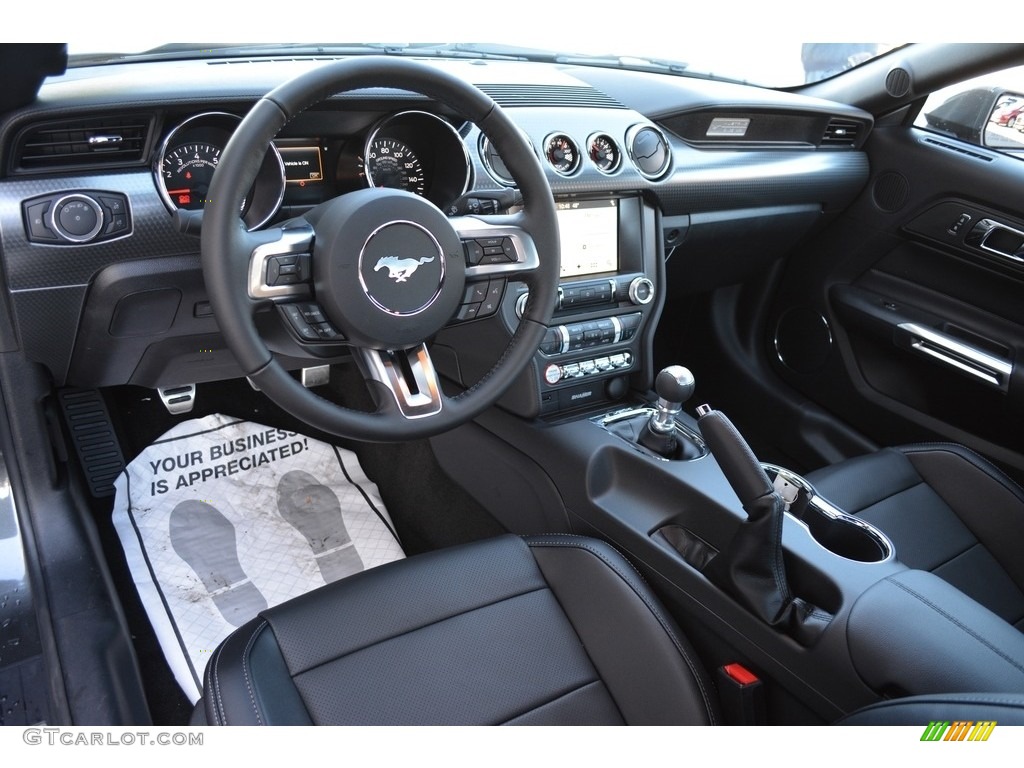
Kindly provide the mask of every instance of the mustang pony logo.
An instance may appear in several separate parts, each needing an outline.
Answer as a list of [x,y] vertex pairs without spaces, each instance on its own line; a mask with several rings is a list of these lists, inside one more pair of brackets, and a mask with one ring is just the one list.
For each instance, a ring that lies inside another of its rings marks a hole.
[[383,268],[387,268],[389,272],[388,277],[394,279],[396,283],[405,282],[418,268],[421,264],[433,262],[434,257],[416,259],[408,258],[399,258],[395,256],[384,256],[379,259],[374,268],[375,273]]

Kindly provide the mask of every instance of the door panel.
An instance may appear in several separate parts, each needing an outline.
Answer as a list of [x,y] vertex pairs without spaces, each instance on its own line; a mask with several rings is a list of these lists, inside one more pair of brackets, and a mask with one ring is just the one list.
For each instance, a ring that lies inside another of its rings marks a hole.
[[[877,128],[867,145],[873,174],[863,194],[833,227],[795,254],[788,264],[768,318],[769,356],[776,371],[792,386],[883,445],[933,439],[961,441],[1009,468],[1024,472],[1024,446],[1020,428],[1024,421],[1024,206],[1024,161],[909,127]],[[792,317],[814,317],[819,312],[829,325],[829,346],[812,357],[819,363],[792,365],[785,352],[801,343]]]

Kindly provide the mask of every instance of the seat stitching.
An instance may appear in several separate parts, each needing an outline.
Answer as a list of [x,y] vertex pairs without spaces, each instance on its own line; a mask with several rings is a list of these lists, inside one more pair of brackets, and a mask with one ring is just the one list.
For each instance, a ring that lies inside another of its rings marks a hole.
[[934,442],[916,444],[898,447],[899,451],[906,453],[926,452],[930,450],[944,450],[960,457],[971,463],[978,469],[989,475],[992,479],[1000,483],[1020,497],[1024,497],[1024,488],[979,453],[966,446],[955,443],[938,441]]
[[[211,685],[213,689],[216,705],[214,709],[216,716],[220,719],[223,724],[227,723],[226,709],[223,704],[222,689],[219,674],[219,663],[223,655],[224,642],[222,642],[215,651],[214,657],[211,668]],[[253,633],[254,637],[266,624],[265,620],[255,627]],[[246,652],[251,642],[247,645]],[[243,669],[245,662],[243,658]]]
[[[936,566],[931,572],[950,583],[945,577],[935,573],[937,570],[952,563],[956,560],[962,557],[975,548],[979,548],[991,556],[996,565],[1002,568],[1002,564],[992,556],[991,552],[979,540],[966,549]],[[1008,574],[1006,574],[1011,583],[1017,590],[1018,594],[1024,597],[1024,591],[1013,580]],[[1016,620],[1008,620],[1012,625],[1024,618],[1024,614],[1020,614]]]
[[901,494],[905,493],[923,485],[928,485],[922,478],[919,481],[888,494],[854,511],[843,509],[853,515],[861,515],[866,511]]
[[510,595],[457,612],[412,628],[387,636],[337,655],[296,672],[293,676],[298,677],[321,667],[327,665],[368,649],[396,639],[471,613],[500,604],[507,601],[544,591],[550,591],[548,587],[544,585],[518,593]]
[[251,635],[249,640],[243,653],[242,662],[243,674],[250,699],[257,721],[257,725],[263,725],[263,723],[255,697],[254,691],[251,683],[249,658],[252,647],[258,635],[267,625],[266,620],[263,620]]
[[925,597],[912,588],[890,577],[887,581],[916,598],[963,631],[1020,671],[1024,673],[1024,665],[1015,660],[1003,651],[981,636],[930,600]]
[[219,663],[222,653],[223,644],[216,649],[211,668],[210,683],[215,703],[214,710],[215,718],[220,724],[225,721],[223,714],[221,691],[219,680]]
[[551,705],[576,693],[597,684],[604,684],[600,677],[595,679],[581,684],[570,690],[556,696],[542,703],[538,704],[515,715],[508,718],[498,725],[504,725],[514,720],[521,718],[530,713]]
[[[614,563],[610,561],[600,552],[588,544],[590,538],[571,534],[548,534],[563,539],[563,541],[546,541],[544,537],[530,539],[530,545],[563,547],[568,546],[584,550],[598,558],[627,584],[644,604],[659,623],[689,668],[701,693],[711,724],[715,724],[714,710],[711,705],[709,696],[703,685],[699,669],[683,647],[656,605],[652,604],[647,598]],[[644,585],[648,586],[646,581],[633,564],[628,559],[622,559]]]

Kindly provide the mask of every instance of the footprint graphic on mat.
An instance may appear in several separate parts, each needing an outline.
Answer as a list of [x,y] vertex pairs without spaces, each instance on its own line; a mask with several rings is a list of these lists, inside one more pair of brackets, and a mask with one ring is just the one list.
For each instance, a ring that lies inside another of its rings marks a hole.
[[205,502],[189,500],[179,503],[172,511],[170,517],[170,539],[175,552],[191,567],[202,582],[224,619],[237,628],[268,606],[266,599],[245,574],[239,560],[234,526],[219,510]]
[[314,554],[322,576],[327,584],[363,570],[363,563],[351,540],[344,522],[340,503],[335,493],[307,472],[296,470],[285,473],[277,486],[279,514],[305,537]]

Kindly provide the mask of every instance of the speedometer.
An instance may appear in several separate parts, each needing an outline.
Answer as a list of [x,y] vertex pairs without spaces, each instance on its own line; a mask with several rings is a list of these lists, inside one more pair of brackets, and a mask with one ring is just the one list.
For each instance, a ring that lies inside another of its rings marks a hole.
[[374,138],[367,146],[365,162],[365,171],[367,180],[371,186],[401,189],[423,196],[425,189],[425,178],[423,165],[414,152],[404,143],[392,138]]

